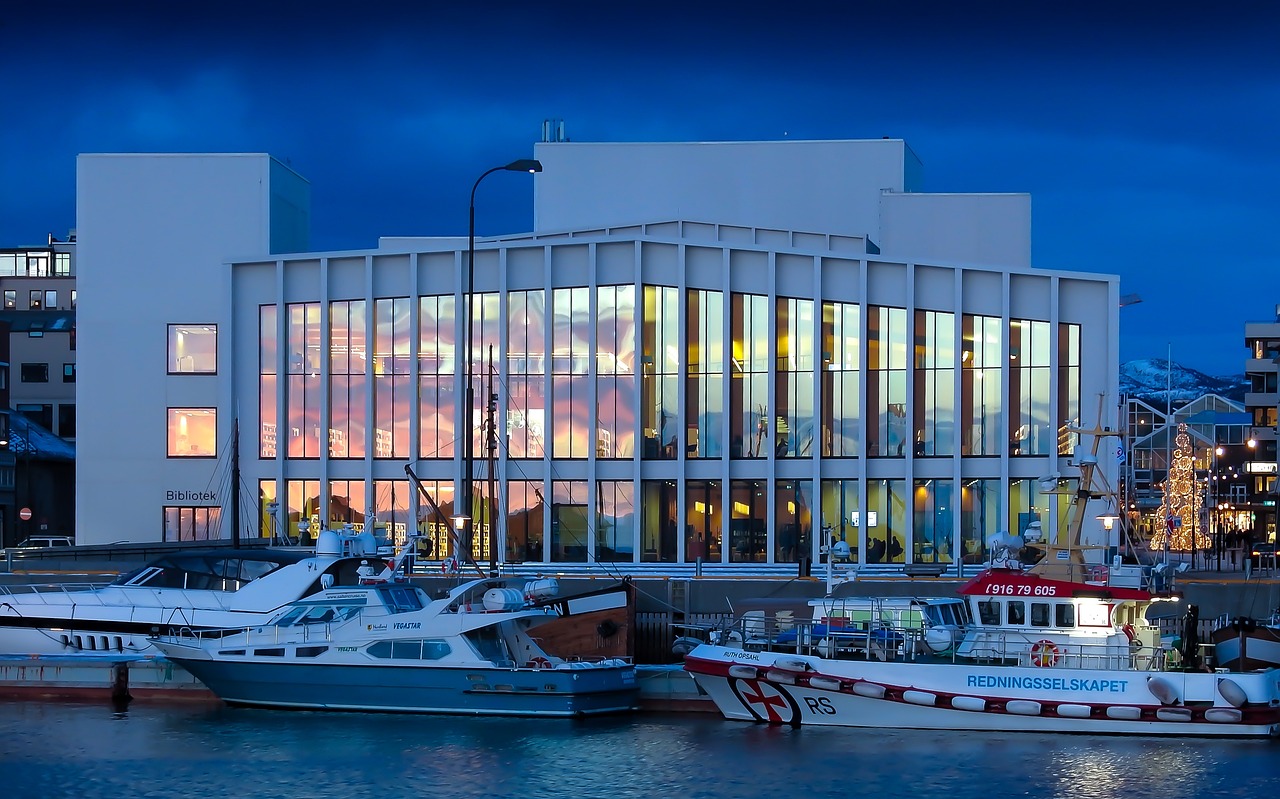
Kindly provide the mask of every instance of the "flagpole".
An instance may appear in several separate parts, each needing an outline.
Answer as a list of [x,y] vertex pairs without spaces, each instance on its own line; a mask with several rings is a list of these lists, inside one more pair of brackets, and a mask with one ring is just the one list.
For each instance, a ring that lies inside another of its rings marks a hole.
[[1166,538],[1163,556],[1163,560],[1167,571],[1173,535],[1173,510],[1171,490],[1172,466],[1172,448],[1173,424],[1171,394],[1171,342],[1169,342],[1166,363],[1167,380],[1166,393],[1166,466],[1165,496],[1166,506]]

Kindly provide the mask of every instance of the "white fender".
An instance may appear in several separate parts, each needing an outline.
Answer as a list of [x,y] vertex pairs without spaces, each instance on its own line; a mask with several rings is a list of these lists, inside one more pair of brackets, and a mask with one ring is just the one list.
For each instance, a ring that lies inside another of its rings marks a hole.
[[1224,708],[1218,707],[1205,710],[1205,717],[1206,721],[1222,723],[1237,723],[1241,721],[1243,716],[1242,711],[1236,708]]
[[953,708],[960,710],[980,712],[986,710],[986,700],[978,697],[962,696],[956,696],[951,698],[951,704]]
[[866,697],[879,699],[884,698],[886,691],[885,686],[867,682],[861,681],[854,683],[852,690],[856,694]]
[[1106,716],[1112,719],[1133,721],[1141,719],[1141,708],[1129,706],[1111,706],[1106,709]]
[[1167,721],[1186,722],[1192,720],[1192,711],[1184,707],[1161,707],[1156,710],[1156,716],[1158,720]]
[[1225,700],[1235,708],[1239,708],[1246,704],[1248,698],[1244,690],[1234,681],[1228,678],[1218,678],[1217,683],[1218,691]]
[[809,683],[810,687],[821,690],[840,691],[841,684],[839,680],[834,678],[821,676],[814,676],[809,679]]
[[809,670],[809,663],[801,659],[783,657],[775,659],[773,664],[773,668],[782,669],[799,672],[804,672]]
[[936,704],[937,698],[935,694],[922,691],[911,690],[903,691],[903,700],[909,703],[926,706],[932,706]]
[[1059,716],[1070,718],[1090,718],[1093,709],[1087,705],[1069,703],[1058,704],[1056,711]]
[[1162,677],[1147,676],[1147,686],[1151,693],[1164,705],[1175,705],[1180,701],[1176,690],[1172,683]]
[[759,675],[756,667],[748,665],[738,664],[734,664],[729,667],[728,672],[731,677],[747,679],[754,679]]
[[1006,703],[1006,712],[1022,715],[1039,715],[1042,708],[1041,703],[1030,700],[1011,700]]
[[794,685],[796,682],[796,676],[793,672],[770,668],[765,672],[765,678],[772,682]]

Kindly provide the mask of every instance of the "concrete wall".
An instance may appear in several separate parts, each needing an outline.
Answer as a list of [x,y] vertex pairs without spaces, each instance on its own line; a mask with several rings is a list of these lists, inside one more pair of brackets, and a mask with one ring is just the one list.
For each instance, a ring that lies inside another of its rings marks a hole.
[[884,188],[899,192],[917,190],[906,175],[919,173],[919,162],[902,140],[680,143],[539,143],[534,152],[545,168],[535,181],[535,231],[584,230],[608,226],[679,219],[870,237],[875,242],[880,238],[880,193]]
[[[79,156],[77,168],[79,407],[77,510],[79,543],[88,544],[140,538],[135,528],[145,529],[144,539],[156,540],[166,490],[216,490],[227,466],[210,459],[174,460],[166,459],[166,407],[217,406],[219,396],[229,396],[230,384],[215,375],[168,375],[166,368],[168,323],[216,323],[221,336],[229,336],[230,280],[224,263],[231,255],[268,253],[272,244],[272,180],[295,184],[282,192],[299,204],[306,191],[301,179],[286,170],[273,170],[270,156],[261,154],[87,154]],[[230,350],[220,344],[219,374],[230,374]],[[280,236],[280,242],[299,243],[297,213],[290,219],[294,234]],[[229,438],[231,418],[218,419],[219,441]]]

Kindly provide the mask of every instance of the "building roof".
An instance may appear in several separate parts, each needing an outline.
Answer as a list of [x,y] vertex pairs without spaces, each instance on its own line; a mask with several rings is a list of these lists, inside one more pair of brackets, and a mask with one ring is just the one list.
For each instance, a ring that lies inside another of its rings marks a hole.
[[19,412],[11,410],[9,414],[9,440],[8,449],[16,455],[39,460],[74,461],[76,453],[74,444],[56,435]]

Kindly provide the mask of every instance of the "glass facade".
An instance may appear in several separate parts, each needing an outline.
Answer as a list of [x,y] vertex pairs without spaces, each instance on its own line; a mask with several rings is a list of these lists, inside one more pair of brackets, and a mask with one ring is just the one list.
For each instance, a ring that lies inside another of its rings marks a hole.
[[[412,527],[426,537],[418,549],[428,559],[460,555],[487,563],[491,544],[503,561],[515,563],[795,563],[820,559],[831,542],[844,540],[860,564],[982,563],[987,539],[1001,530],[1058,535],[1069,503],[1035,479],[1001,479],[1012,457],[1069,455],[1077,439],[1064,428],[1080,423],[1084,341],[1080,324],[694,288],[626,283],[479,293],[472,318],[476,401],[468,417],[456,393],[465,385],[455,342],[465,333],[456,294],[258,305],[258,457],[280,467],[279,479],[259,481],[264,534],[313,537],[325,527],[374,525],[375,536],[400,542]],[[494,486],[476,481],[470,525],[454,537],[448,524],[462,467],[458,425],[475,437],[477,460],[487,454],[479,435],[486,405],[491,346],[499,441]],[[170,409],[170,456],[216,456],[214,409]],[[184,541],[212,525],[191,509],[166,509],[166,529]],[[413,459],[440,511],[429,509],[393,466]],[[913,473],[915,459],[925,465],[966,456],[965,474]],[[320,477],[328,462],[347,462],[344,474]],[[374,479],[351,477],[365,463]],[[273,517],[264,510],[271,501],[282,506]]]

